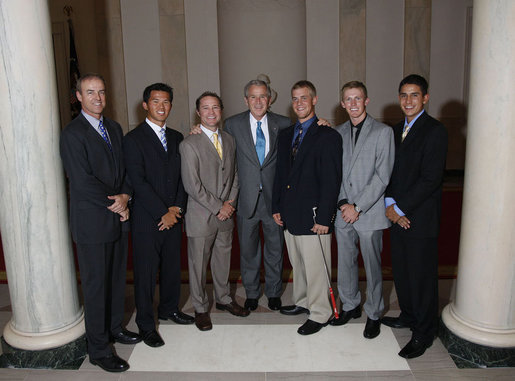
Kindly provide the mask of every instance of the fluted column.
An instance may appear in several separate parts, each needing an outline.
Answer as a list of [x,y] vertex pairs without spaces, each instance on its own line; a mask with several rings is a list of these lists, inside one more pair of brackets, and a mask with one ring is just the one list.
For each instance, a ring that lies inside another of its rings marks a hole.
[[59,152],[59,132],[58,99],[55,78],[54,57],[47,1],[42,0],[22,1],[0,0],[0,99],[0,222],[12,310],[12,319],[4,329],[3,338],[8,345],[18,349],[35,351],[56,348],[73,341],[82,336],[84,332],[82,309],[79,304],[72,248],[68,226],[67,205],[63,172]]
[[513,173],[515,165],[515,93],[513,87],[515,80],[515,3],[511,0],[474,0],[472,51],[467,141],[467,148],[462,223],[456,296],[455,300],[446,307],[441,315],[444,325],[457,340],[450,339],[447,346],[451,354],[456,350],[458,356],[480,365],[510,365],[496,360],[495,352],[511,361],[513,367],[515,343],[515,247],[514,243],[515,209],[515,177]]

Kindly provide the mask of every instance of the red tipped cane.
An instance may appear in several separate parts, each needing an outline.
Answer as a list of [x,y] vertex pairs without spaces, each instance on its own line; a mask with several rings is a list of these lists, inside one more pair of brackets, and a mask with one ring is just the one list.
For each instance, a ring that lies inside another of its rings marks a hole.
[[[325,270],[325,272],[328,284],[330,297],[333,310],[333,312],[335,319],[338,319],[339,317],[334,295],[331,283],[330,274],[326,264],[324,252],[323,247],[320,236],[317,232],[317,234],[322,254],[322,258]],[[313,213],[313,221],[316,225],[316,211],[317,207],[312,207]]]

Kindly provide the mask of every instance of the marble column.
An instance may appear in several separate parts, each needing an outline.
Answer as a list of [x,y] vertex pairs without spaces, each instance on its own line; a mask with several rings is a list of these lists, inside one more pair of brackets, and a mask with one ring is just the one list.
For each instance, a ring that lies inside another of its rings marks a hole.
[[452,355],[460,359],[461,365],[476,366],[515,366],[515,265],[513,229],[515,225],[515,177],[512,172],[515,164],[515,94],[513,90],[515,75],[515,3],[511,0],[475,0],[474,4],[471,65],[466,164],[462,222],[456,297],[442,312],[443,327],[442,340]]
[[[2,343],[3,351],[1,366],[52,367],[57,364],[44,363],[53,356],[38,357],[43,363],[25,356],[27,351],[41,354],[46,350],[65,347],[65,351],[54,359],[58,362],[74,362],[70,357],[78,353],[69,347],[84,341],[81,337],[84,333],[83,316],[79,303],[72,248],[67,219],[67,201],[63,174],[59,152],[59,135],[60,131],[51,28],[47,2],[43,0],[19,1],[0,0],[0,136],[0,222],[12,310],[12,318],[4,329]],[[17,350],[24,353],[23,358],[15,356]]]

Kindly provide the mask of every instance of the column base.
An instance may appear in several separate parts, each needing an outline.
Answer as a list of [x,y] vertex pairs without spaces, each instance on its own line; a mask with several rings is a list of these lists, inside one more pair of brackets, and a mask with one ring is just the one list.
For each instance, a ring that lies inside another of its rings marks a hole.
[[449,304],[443,310],[440,324],[439,337],[445,347],[458,368],[477,368],[500,367],[515,367],[515,346],[509,347],[504,346],[500,347],[493,347],[486,345],[475,343],[456,335],[450,328],[454,328],[459,323],[452,318]]
[[71,342],[59,347],[50,349],[33,351],[15,348],[10,345],[5,341],[3,335],[1,338],[1,344],[3,353],[0,357],[0,368],[22,368],[45,369],[78,369],[83,362],[87,354],[87,348],[85,335]]

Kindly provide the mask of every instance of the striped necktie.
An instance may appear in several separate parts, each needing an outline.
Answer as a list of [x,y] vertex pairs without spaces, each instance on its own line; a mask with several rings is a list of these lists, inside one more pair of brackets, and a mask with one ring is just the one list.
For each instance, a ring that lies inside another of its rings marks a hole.
[[112,147],[111,143],[107,134],[107,132],[103,124],[102,120],[101,119],[98,127],[100,131],[102,137],[107,144],[110,150],[112,151]]
[[167,152],[167,146],[166,132],[164,127],[160,129],[160,140],[163,147],[166,152]]
[[220,158],[221,160],[223,155],[222,148],[222,147],[218,139],[218,133],[213,133],[213,142],[216,150]]
[[410,129],[408,124],[407,123],[404,127],[401,138],[401,142],[403,142],[407,135]]

